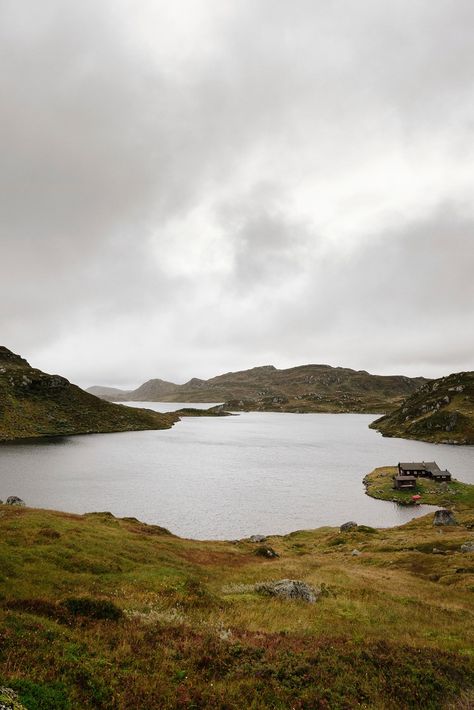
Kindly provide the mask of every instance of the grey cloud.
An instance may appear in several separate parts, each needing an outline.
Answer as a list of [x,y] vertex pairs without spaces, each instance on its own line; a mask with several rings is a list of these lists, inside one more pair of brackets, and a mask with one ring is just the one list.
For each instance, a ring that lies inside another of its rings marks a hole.
[[[0,331],[4,341],[48,369],[56,369],[87,383],[107,377],[109,383],[156,375],[178,380],[272,360],[278,365],[323,360],[382,371],[397,368],[430,374],[469,365],[474,342],[466,325],[472,312],[472,209],[467,201],[472,187],[473,86],[472,3],[418,0],[389,5],[370,0],[358,3],[268,0],[257,2],[180,4],[182,12],[195,13],[195,28],[177,36],[165,2],[7,2],[0,2],[2,120],[0,186]],[[440,345],[439,332],[450,333],[450,341]],[[427,346],[417,346],[420,331]]]

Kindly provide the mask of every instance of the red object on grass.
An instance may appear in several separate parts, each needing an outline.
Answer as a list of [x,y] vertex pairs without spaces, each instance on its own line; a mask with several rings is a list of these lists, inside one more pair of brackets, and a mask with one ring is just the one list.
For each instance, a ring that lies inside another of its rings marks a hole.
[[416,501],[420,499],[421,499],[421,495],[420,495],[417,494],[412,496],[412,500]]

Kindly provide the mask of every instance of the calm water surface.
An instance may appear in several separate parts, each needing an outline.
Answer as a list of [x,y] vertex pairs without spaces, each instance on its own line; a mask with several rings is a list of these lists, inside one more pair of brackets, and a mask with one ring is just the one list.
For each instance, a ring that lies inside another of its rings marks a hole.
[[[259,533],[285,533],[298,529],[340,524],[352,518],[361,524],[377,526],[396,525],[429,511],[429,507],[407,508],[371,499],[364,494],[362,477],[377,466],[395,464],[400,460],[436,460],[442,468],[449,468],[457,479],[474,483],[474,447],[458,447],[384,438],[368,427],[373,415],[329,414],[242,413],[238,416],[223,418],[186,418],[169,430],[81,436],[59,439],[53,442],[0,446],[0,498],[17,495],[33,506],[77,512],[108,510],[119,516],[134,516],[144,521],[162,525],[185,537],[232,539]],[[160,412],[187,405],[165,403],[139,403]]]

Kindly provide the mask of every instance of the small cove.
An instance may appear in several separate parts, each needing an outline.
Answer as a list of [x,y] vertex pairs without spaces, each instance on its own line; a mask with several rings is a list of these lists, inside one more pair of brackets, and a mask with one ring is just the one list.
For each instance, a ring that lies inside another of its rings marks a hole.
[[[361,524],[385,527],[400,524],[429,511],[430,507],[406,508],[366,497],[362,483],[363,476],[377,466],[395,464],[400,460],[435,460],[460,480],[474,483],[474,447],[457,447],[382,437],[367,427],[374,415],[340,414],[295,414],[258,412],[223,418],[185,418],[169,430],[67,437],[53,441],[1,445],[0,450],[0,498],[18,494],[28,505],[80,513],[107,510],[119,516],[134,516],[146,522],[162,525],[179,535],[199,539],[234,539],[257,533],[282,534],[298,529],[340,524],[352,518]],[[162,412],[186,406],[211,406],[162,403],[139,403]]]

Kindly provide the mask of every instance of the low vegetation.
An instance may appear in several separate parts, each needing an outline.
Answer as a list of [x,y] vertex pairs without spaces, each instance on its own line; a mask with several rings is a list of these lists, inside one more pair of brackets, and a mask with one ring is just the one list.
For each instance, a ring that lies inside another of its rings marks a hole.
[[460,372],[426,383],[397,409],[373,422],[370,427],[378,430],[385,436],[408,438],[438,443],[459,444],[474,444],[474,372]]
[[[256,555],[263,543],[247,540],[228,542],[183,540],[158,526],[148,526],[132,518],[117,519],[109,513],[78,515],[0,505],[0,685],[14,690],[27,710],[100,710],[202,708],[217,710],[378,708],[389,710],[424,707],[468,709],[474,700],[473,624],[474,554],[461,551],[461,546],[474,539],[473,508],[459,509],[457,527],[433,528],[433,514],[393,529],[376,529],[361,525],[346,532],[328,528],[269,537],[263,542],[279,556]],[[300,580],[319,593],[314,603],[261,594],[262,584],[283,580]]]

